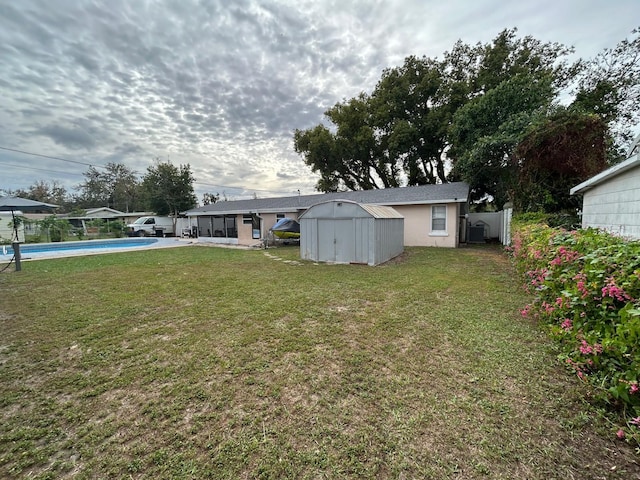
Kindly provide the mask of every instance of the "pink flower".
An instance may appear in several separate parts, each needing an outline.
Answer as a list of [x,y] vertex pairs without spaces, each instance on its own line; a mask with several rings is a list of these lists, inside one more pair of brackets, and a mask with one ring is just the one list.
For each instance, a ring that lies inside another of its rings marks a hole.
[[582,344],[579,348],[581,353],[585,355],[591,354],[593,351],[592,347],[584,340],[582,340]]
[[581,292],[582,296],[582,298],[586,298],[589,294],[588,289],[587,289],[584,281],[583,280],[579,280],[577,283],[577,287],[580,292]]
[[625,432],[621,429],[620,428],[616,434],[619,439],[624,439],[625,437]]
[[632,299],[623,289],[616,285],[615,280],[612,276],[607,279],[607,285],[601,289],[603,298],[607,296],[619,301],[628,301]]
[[631,420],[630,423],[636,425],[636,426],[640,426],[640,416]]
[[630,387],[629,393],[631,394],[635,394],[636,393],[640,390],[638,386],[637,381],[636,383],[632,383]]
[[561,326],[565,331],[570,331],[572,327],[572,323],[571,319],[566,318],[562,323]]
[[579,349],[582,354],[587,355],[594,354],[598,354],[602,352],[602,346],[599,344],[590,345],[584,340],[582,340]]

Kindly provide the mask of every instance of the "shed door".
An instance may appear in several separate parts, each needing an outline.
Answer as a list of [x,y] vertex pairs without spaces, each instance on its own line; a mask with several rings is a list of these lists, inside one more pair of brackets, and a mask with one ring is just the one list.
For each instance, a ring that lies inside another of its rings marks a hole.
[[349,263],[355,261],[355,241],[353,223],[352,219],[318,219],[318,245],[319,261],[342,263]]

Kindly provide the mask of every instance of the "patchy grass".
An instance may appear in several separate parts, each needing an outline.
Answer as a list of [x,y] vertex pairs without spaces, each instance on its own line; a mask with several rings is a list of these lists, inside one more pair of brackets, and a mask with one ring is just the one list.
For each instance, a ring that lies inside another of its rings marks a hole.
[[563,479],[640,478],[637,458],[627,445],[615,440],[609,427],[582,400],[582,385],[558,366],[550,343],[537,327],[521,319],[518,310],[527,302],[505,258],[496,249],[408,249],[402,258],[380,267],[327,265],[299,262],[296,247],[251,251],[217,248],[189,247],[24,263],[22,272],[0,275],[0,478],[302,478]]

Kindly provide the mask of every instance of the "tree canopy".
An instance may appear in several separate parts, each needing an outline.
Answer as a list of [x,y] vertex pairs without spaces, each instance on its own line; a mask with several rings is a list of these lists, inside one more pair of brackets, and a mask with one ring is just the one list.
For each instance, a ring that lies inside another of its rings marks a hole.
[[139,181],[135,172],[128,167],[121,163],[108,162],[102,170],[92,166],[85,174],[85,181],[79,185],[80,194],[76,199],[76,207],[86,208],[104,206],[126,212],[139,210],[142,205],[142,200],[140,196]]
[[8,192],[10,195],[56,205],[63,207],[68,203],[68,193],[65,187],[55,180],[50,182],[48,181],[38,180],[31,185],[27,190],[17,190],[13,192]]
[[579,207],[579,199],[569,194],[571,188],[606,168],[607,128],[605,120],[594,114],[585,113],[574,108],[558,108],[547,116],[530,125],[515,149],[514,156],[517,163],[517,182],[518,194],[512,193],[517,211],[528,211],[555,212]]
[[[79,215],[84,215],[87,208],[108,207],[125,212],[142,211],[153,211],[160,215],[174,215],[197,205],[197,199],[193,189],[194,179],[188,164],[177,167],[169,162],[162,162],[156,159],[142,178],[123,163],[110,163],[100,168],[91,166],[84,174],[85,180],[78,185],[78,194],[72,195],[57,182],[37,181],[26,190],[5,191],[1,193],[59,205],[58,213],[69,212]],[[220,199],[220,194],[204,193],[203,204],[214,203]]]
[[159,215],[172,215],[176,217],[181,212],[197,206],[197,198],[194,192],[193,185],[194,179],[189,164],[176,166],[168,161],[164,162],[158,160],[148,167],[141,184],[149,206]]
[[612,142],[611,146],[610,159],[621,156],[633,137],[633,131],[640,122],[640,27],[632,30],[632,38],[622,40],[613,48],[606,48],[594,58],[586,62],[584,70],[578,76],[578,85],[574,103],[589,112],[597,114],[605,121],[609,129]]
[[[459,41],[440,59],[409,56],[400,67],[386,68],[373,91],[338,103],[324,113],[329,123],[294,132],[294,148],[308,166],[320,175],[316,188],[320,191],[352,190],[438,183],[462,179],[470,184],[474,201],[491,198],[499,208],[507,201],[515,201],[521,209],[560,209],[571,205],[572,200],[567,198],[569,188],[620,158],[621,147],[629,138],[630,128],[640,117],[640,39],[626,40],[589,61],[569,61],[572,49],[557,43],[543,42],[530,36],[519,38],[516,29],[505,29],[491,43],[470,45]],[[566,96],[569,85],[575,85],[571,105],[559,108],[561,94]]]

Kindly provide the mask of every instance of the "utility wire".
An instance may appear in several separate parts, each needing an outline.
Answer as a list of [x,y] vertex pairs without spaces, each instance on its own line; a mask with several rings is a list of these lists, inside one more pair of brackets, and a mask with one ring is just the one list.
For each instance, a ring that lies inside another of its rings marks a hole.
[[94,165],[90,163],[66,159],[58,157],[41,154],[26,151],[4,147],[0,146],[0,150],[4,150],[18,153],[28,155],[34,156],[66,162],[83,165],[91,167],[106,168],[106,167],[99,165]]
[[219,188],[242,190],[247,191],[249,195],[253,192],[260,192],[282,194],[289,194],[293,195],[296,191],[286,192],[282,191],[266,190],[234,186],[222,185],[212,184],[204,182],[198,181],[197,180],[193,182],[196,184],[214,187]]
[[[107,167],[100,165],[94,165],[90,163],[66,159],[58,157],[31,152],[0,146],[0,150],[10,151],[22,154],[71,163],[97,168],[102,168],[106,169]],[[241,190],[249,192],[261,192],[275,194],[293,194],[296,192],[290,192],[267,190],[234,186],[212,184],[199,181],[194,181],[195,184],[208,186],[225,189],[230,189]],[[53,173],[70,175],[83,176],[84,174],[71,173],[42,169],[34,167],[21,166],[7,163],[0,161],[0,163],[17,168],[22,168]]]
[[0,164],[1,164],[16,168],[21,168],[33,170],[46,172],[59,174],[64,175],[71,175],[82,176],[83,174],[74,173],[68,172],[64,172],[33,167],[28,166],[11,164],[4,162],[0,160]]

